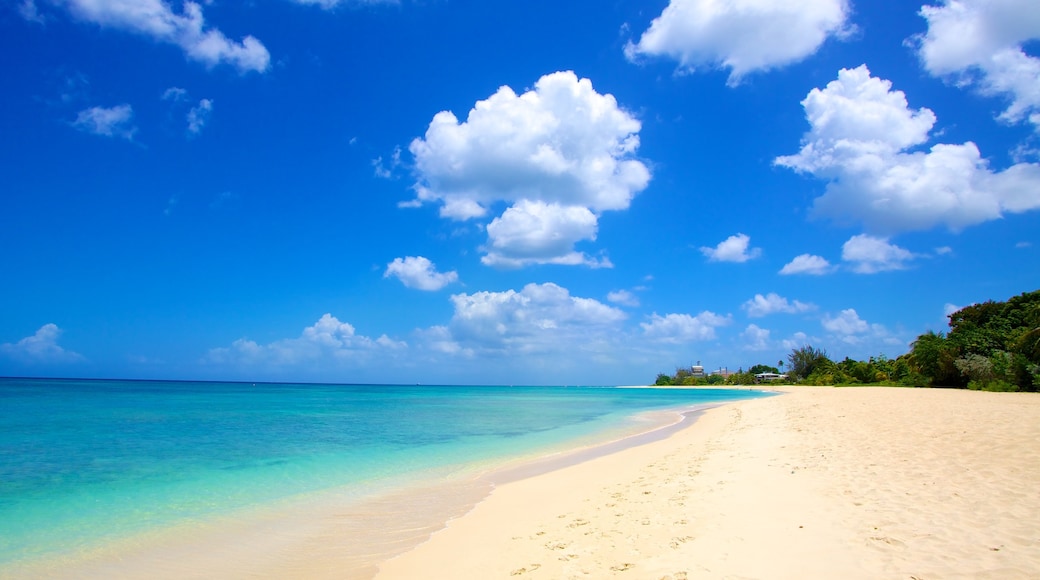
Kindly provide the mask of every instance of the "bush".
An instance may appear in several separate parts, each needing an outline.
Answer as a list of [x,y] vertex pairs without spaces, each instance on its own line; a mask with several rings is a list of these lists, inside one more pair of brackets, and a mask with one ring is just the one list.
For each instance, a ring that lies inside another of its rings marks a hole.
[[1018,386],[1003,380],[995,379],[997,380],[983,381],[977,381],[973,380],[968,383],[968,389],[995,392],[1015,392],[1019,391]]

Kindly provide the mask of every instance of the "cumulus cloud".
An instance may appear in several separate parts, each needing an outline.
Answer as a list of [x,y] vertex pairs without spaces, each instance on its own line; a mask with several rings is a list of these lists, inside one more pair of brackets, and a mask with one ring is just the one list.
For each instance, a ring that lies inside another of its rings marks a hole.
[[701,247],[700,251],[711,261],[742,263],[758,257],[761,253],[761,248],[749,248],[750,241],[750,237],[742,233],[738,233],[721,242],[716,247]]
[[841,311],[838,316],[825,315],[821,323],[824,329],[832,333],[843,335],[851,335],[866,332],[870,328],[867,322],[861,319],[855,310],[850,308]]
[[253,36],[245,36],[239,43],[227,38],[220,30],[206,26],[200,4],[188,0],[183,3],[181,13],[175,13],[170,5],[162,0],[68,0],[58,5],[65,7],[77,18],[97,25],[124,30],[150,37],[157,41],[178,45],[190,59],[204,63],[208,68],[226,62],[243,72],[252,71],[263,72],[269,67],[270,55],[262,43]]
[[1027,54],[1023,47],[1029,42],[1040,40],[1040,15],[1034,0],[944,0],[939,5],[924,5],[919,13],[928,21],[927,33],[915,37],[920,58],[926,70],[934,76],[952,79],[962,86],[975,86],[984,94],[1002,96],[1011,102],[999,117],[1008,122],[1019,122],[1025,119],[1040,129],[1040,58]]
[[741,334],[741,338],[746,350],[759,351],[771,348],[770,336],[772,331],[761,328],[754,324],[749,324]]
[[396,258],[393,262],[389,263],[384,273],[384,278],[393,276],[399,279],[406,287],[429,291],[436,291],[458,280],[457,272],[453,271],[442,273],[437,271],[435,265],[427,258],[420,256],[409,256],[404,258]]
[[887,239],[862,234],[854,236],[844,243],[842,250],[842,259],[850,264],[853,271],[857,273],[870,274],[885,271],[906,269],[908,262],[918,257],[911,252],[894,244],[890,244]]
[[597,218],[589,209],[579,206],[563,206],[537,201],[520,200],[487,226],[488,241],[487,254],[480,260],[487,265],[510,267],[519,267],[531,264],[587,265],[591,267],[611,267],[610,261],[596,260],[572,249],[576,243],[583,240],[595,240],[598,226]]
[[931,109],[910,109],[903,92],[892,90],[890,81],[872,77],[865,64],[855,69],[841,69],[837,80],[830,82],[825,89],[813,89],[802,103],[811,127],[798,154],[776,158],[776,163],[828,181],[825,194],[814,201],[813,214],[848,221],[860,221],[874,233],[890,234],[944,225],[953,231],[1001,217],[1005,212],[1018,213],[1040,208],[1040,164],[1020,163],[998,172],[990,169],[974,143],[933,145],[929,150],[910,150],[925,143],[936,119]]
[[639,306],[640,302],[637,296],[626,290],[610,291],[607,296],[607,300],[613,303],[622,305],[623,306],[635,307]]
[[25,337],[15,343],[6,343],[0,344],[0,354],[22,363],[37,364],[57,364],[81,362],[86,360],[82,355],[65,349],[58,344],[58,340],[63,331],[56,325],[51,322],[42,326],[31,336]]
[[748,316],[753,318],[762,317],[775,313],[798,313],[805,312],[815,309],[814,305],[801,302],[797,300],[790,301],[786,298],[782,297],[775,293],[770,293],[766,295],[757,294],[742,305]]
[[652,340],[674,344],[697,341],[712,340],[716,338],[715,329],[730,324],[732,319],[728,316],[721,316],[709,311],[705,311],[695,316],[687,314],[669,314],[662,316],[655,313],[650,316],[650,321],[641,323],[645,336]]
[[851,345],[882,344],[893,346],[898,345],[905,346],[904,342],[895,337],[881,324],[871,324],[861,318],[855,309],[850,308],[841,311],[837,316],[825,315],[821,322],[822,327],[836,339]]
[[724,2],[713,0],[671,0],[660,16],[654,19],[637,43],[628,42],[624,52],[631,61],[648,56],[664,56],[678,61],[681,71],[690,71],[702,67],[730,69],[729,85],[736,85],[747,73],[769,70],[800,61],[816,52],[828,37],[843,36],[848,32],[847,20],[850,9],[847,0],[811,0],[794,3],[774,0],[739,0]]
[[806,274],[813,275],[822,275],[827,274],[833,271],[833,266],[825,259],[819,256],[808,254],[801,254],[784,266],[779,272],[782,275]]
[[279,340],[265,345],[244,338],[234,341],[231,346],[211,349],[206,357],[207,361],[214,364],[239,366],[256,365],[275,367],[289,367],[306,363],[325,362],[354,363],[364,361],[381,352],[401,350],[407,348],[407,343],[391,339],[385,335],[375,339],[356,334],[354,327],[326,313],[313,325],[305,328],[299,337]]
[[572,72],[558,72],[541,77],[533,89],[519,95],[505,85],[486,100],[478,101],[462,123],[452,112],[443,111],[434,116],[423,138],[414,139],[408,149],[415,158],[416,200],[402,204],[408,208],[426,203],[439,204],[442,217],[458,220],[483,218],[494,204],[504,202],[510,206],[488,225],[489,241],[485,263],[514,266],[543,263],[606,265],[573,249],[576,242],[595,239],[599,213],[627,209],[633,197],[646,187],[651,177],[648,167],[634,156],[639,145],[640,122],[620,107],[612,95],[596,93],[589,79],[580,79]]
[[209,99],[201,99],[197,105],[189,110],[186,117],[188,125],[187,129],[189,134],[194,135],[199,134],[204,126],[208,123],[213,107],[213,101]]
[[567,289],[551,283],[527,285],[520,291],[460,293],[452,296],[454,314],[448,327],[453,341],[460,349],[479,353],[520,354],[555,352],[561,349],[595,349],[604,344],[616,342],[620,323],[627,317],[622,311],[593,299],[572,296]]
[[132,124],[133,110],[129,104],[123,104],[108,108],[96,106],[80,111],[75,120],[71,123],[73,127],[85,132],[108,137],[114,137],[132,140],[138,128]]

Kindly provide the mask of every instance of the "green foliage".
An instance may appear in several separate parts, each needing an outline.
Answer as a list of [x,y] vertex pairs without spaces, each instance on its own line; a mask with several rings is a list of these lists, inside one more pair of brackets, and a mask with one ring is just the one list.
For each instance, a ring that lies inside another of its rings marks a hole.
[[968,378],[969,382],[969,389],[972,383],[979,384],[984,384],[994,380],[996,376],[994,372],[994,366],[989,358],[975,354],[970,354],[965,357],[955,360],[955,365],[962,375]]
[[1014,392],[1019,390],[1017,385],[1002,380],[980,381],[973,381],[968,382],[967,388],[971,390],[978,390],[998,392]]
[[[751,385],[756,383],[755,373],[750,371],[744,372],[740,372],[730,375],[725,381],[726,384],[731,385]],[[753,369],[763,365],[757,365],[751,369]],[[769,372],[767,371],[759,371],[762,372]]]
[[[1013,297],[1004,302],[989,301],[960,309],[949,316],[950,331],[946,334],[930,331],[918,336],[907,353],[893,360],[881,355],[860,362],[847,357],[837,364],[828,357],[826,351],[807,345],[792,351],[787,358],[787,372],[793,381],[813,385],[881,384],[908,386],[941,386],[996,391],[1040,391],[1040,289]],[[759,363],[744,372],[734,373],[728,380],[716,374],[701,378],[693,377],[691,369],[677,369],[674,376],[659,374],[655,384],[748,384],[754,381],[754,375],[765,372],[780,373],[786,362],[779,360],[776,368]]]
[[819,370],[824,361],[833,364],[827,356],[826,351],[814,348],[810,344],[794,350],[788,356],[789,366],[789,374],[797,378],[806,379]]
[[726,378],[721,375],[716,374],[712,374],[705,377],[705,380],[708,385],[716,386],[720,385],[725,384]]
[[670,386],[674,384],[671,376],[664,373],[659,373],[656,380],[654,384],[658,386]]
[[945,336],[930,332],[920,336],[912,345],[911,361],[915,371],[927,378],[930,385],[955,386],[991,390],[1040,390],[1036,375],[1030,368],[1040,363],[1040,290],[1015,296],[1005,302],[988,301],[966,307],[950,315],[950,333]]
[[928,332],[919,336],[911,345],[910,361],[915,371],[925,377],[928,382],[928,386],[964,386],[965,382],[955,364],[957,350],[949,340],[942,333]]

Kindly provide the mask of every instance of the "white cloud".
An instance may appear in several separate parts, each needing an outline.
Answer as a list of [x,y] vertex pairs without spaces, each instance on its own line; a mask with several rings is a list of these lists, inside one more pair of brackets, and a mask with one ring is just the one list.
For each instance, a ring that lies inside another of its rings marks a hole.
[[573,249],[576,243],[583,240],[595,240],[598,226],[596,217],[589,209],[579,206],[563,206],[537,201],[520,200],[487,226],[488,242],[487,253],[481,260],[484,264],[508,267],[519,267],[531,264],[587,265],[593,267],[611,267],[609,261],[597,261]]
[[16,343],[6,343],[0,344],[0,354],[24,363],[35,364],[53,364],[72,363],[85,361],[83,356],[75,352],[66,350],[58,344],[58,339],[63,331],[56,325],[51,322],[42,326],[31,336],[23,338]]
[[607,296],[607,300],[613,303],[631,307],[635,307],[639,306],[640,302],[637,296],[626,290],[610,291]]
[[775,313],[798,313],[805,312],[815,309],[814,305],[801,302],[797,300],[790,301],[786,298],[782,297],[775,293],[770,293],[766,295],[757,294],[742,305],[742,308],[747,311],[747,315],[754,318],[759,317],[763,317]]
[[208,123],[213,107],[213,101],[209,99],[201,99],[197,106],[191,108],[187,114],[186,118],[188,123],[188,134],[195,135],[199,134],[204,126]]
[[882,324],[871,324],[860,318],[855,309],[850,308],[841,311],[837,316],[825,315],[821,322],[824,329],[832,334],[835,339],[850,345],[885,345],[892,346],[896,345],[905,346],[905,342],[893,336]]
[[415,257],[410,256],[403,258],[396,258],[393,262],[389,263],[384,273],[384,278],[392,276],[397,277],[406,287],[429,291],[436,291],[458,280],[457,271],[452,271],[443,273],[437,272],[434,264],[427,258],[420,256]]
[[[572,72],[557,72],[540,78],[533,89],[519,95],[505,85],[488,99],[477,102],[463,123],[451,112],[443,111],[434,116],[423,138],[416,138],[408,147],[415,159],[417,200],[401,204],[410,207],[425,203],[440,203],[440,215],[457,221],[484,217],[494,203],[505,202],[511,206],[490,224],[487,263],[513,266],[540,263],[603,265],[573,250],[575,242],[595,239],[597,215],[604,211],[627,209],[633,197],[647,186],[651,176],[648,167],[634,156],[639,144],[640,122],[620,108],[612,95],[597,93],[588,79],[580,79]],[[528,226],[536,229],[528,234],[520,230]]]
[[939,77],[951,77],[962,86],[977,86],[983,94],[1002,96],[1012,101],[1000,117],[1007,122],[1017,122],[1027,119],[1040,129],[1040,58],[1026,54],[1022,45],[1040,39],[1040,14],[1034,0],[946,0],[937,5],[922,6],[920,13],[928,22],[928,32],[915,38],[922,62],[930,74]]
[[842,260],[851,263],[852,270],[857,273],[870,274],[885,271],[906,269],[908,262],[916,258],[915,254],[903,248],[889,243],[887,239],[874,237],[864,234],[854,236],[844,243],[842,250]]
[[1020,241],[1015,244],[1015,248],[1018,249],[1024,249],[1032,247],[1032,243],[1027,241]]
[[568,290],[555,284],[527,284],[521,291],[460,293],[451,297],[455,311],[449,326],[452,339],[463,349],[479,353],[522,354],[557,352],[561,349],[595,349],[604,344],[614,344],[619,333],[619,324],[627,317],[622,311],[593,299],[571,296]]
[[761,328],[754,324],[749,324],[741,335],[745,349],[755,351],[767,350],[772,346],[770,340],[771,330]]
[[169,87],[162,93],[162,100],[166,100],[176,102],[182,102],[187,100],[188,96],[188,90],[178,87]]
[[943,310],[944,312],[944,317],[948,317],[954,313],[964,308],[951,303],[946,303]]
[[749,248],[750,237],[742,233],[738,233],[721,242],[715,247],[701,247],[700,251],[711,261],[742,263],[758,257],[761,253],[761,248]]
[[375,176],[385,179],[390,179],[394,176],[394,172],[401,164],[401,154],[402,152],[400,147],[395,147],[387,167],[384,163],[383,156],[378,157],[371,162],[374,168]]
[[817,275],[823,275],[833,271],[832,265],[825,259],[819,256],[808,254],[801,254],[784,266],[779,272],[782,275],[804,274]]
[[691,71],[699,67],[730,68],[729,85],[736,85],[748,73],[772,69],[800,61],[816,52],[829,36],[844,36],[847,32],[848,4],[847,0],[811,0],[799,2],[786,2],[774,0],[671,0],[660,16],[654,19],[637,43],[627,43],[625,53],[630,61],[645,56],[667,56],[679,62],[680,70]]
[[207,361],[217,365],[288,367],[325,361],[350,364],[367,361],[377,354],[406,349],[407,343],[393,340],[384,335],[375,340],[355,333],[354,327],[326,313],[315,324],[304,329],[298,338],[283,339],[264,345],[244,338],[234,341],[231,346],[211,349],[207,356]]
[[133,110],[129,104],[123,104],[108,108],[95,106],[79,112],[76,119],[72,122],[72,126],[82,131],[108,137],[115,137],[132,140],[138,128],[132,125]]
[[361,6],[385,4],[399,4],[401,0],[291,0],[296,3],[303,5],[312,5],[317,6],[325,10],[331,10],[345,4],[356,6]]
[[849,335],[863,333],[868,331],[870,327],[868,323],[860,318],[855,310],[850,308],[841,311],[839,315],[835,317],[826,314],[821,323],[825,330],[840,335]]
[[928,134],[935,122],[935,114],[926,108],[910,110],[903,92],[891,90],[891,82],[871,76],[865,64],[855,69],[841,69],[836,80],[829,83],[825,89],[813,89],[802,103],[811,127],[798,154],[776,158],[776,163],[828,181],[825,194],[814,201],[813,214],[848,221],[862,221],[870,231],[889,234],[944,225],[954,231],[1001,217],[1004,212],[1018,213],[1040,208],[1040,164],[1019,163],[999,172],[991,171],[974,143],[933,145],[928,151],[909,151],[927,142]]
[[813,341],[805,332],[795,332],[792,336],[787,339],[784,339],[781,343],[784,349],[791,350],[803,347],[809,344]]
[[705,311],[695,316],[687,314],[668,314],[662,317],[656,313],[652,314],[649,321],[640,324],[644,331],[644,335],[651,340],[675,344],[696,341],[712,340],[716,338],[715,329],[730,324],[732,319],[728,316],[721,316],[709,311]]
[[206,28],[201,5],[190,1],[183,2],[181,14],[174,13],[169,3],[159,0],[68,0],[61,3],[77,18],[99,25],[125,30],[150,37],[157,41],[174,44],[180,47],[188,57],[211,67],[221,63],[228,63],[243,71],[264,71],[269,67],[270,56],[263,44],[253,36],[246,36],[239,42],[230,41],[219,29]]
[[44,18],[39,12],[34,0],[23,0],[18,6],[18,12],[25,20],[41,24],[46,20]]

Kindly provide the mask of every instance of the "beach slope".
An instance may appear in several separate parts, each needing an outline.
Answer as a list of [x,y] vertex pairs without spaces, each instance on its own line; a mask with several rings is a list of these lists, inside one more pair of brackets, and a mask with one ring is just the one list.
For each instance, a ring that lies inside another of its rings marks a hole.
[[1040,395],[929,389],[788,387],[784,396],[735,403],[707,411],[694,425],[664,439],[527,479],[499,485],[487,499],[416,548],[381,565],[379,580],[413,578],[673,578],[1040,578],[1040,420]]

